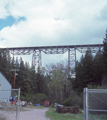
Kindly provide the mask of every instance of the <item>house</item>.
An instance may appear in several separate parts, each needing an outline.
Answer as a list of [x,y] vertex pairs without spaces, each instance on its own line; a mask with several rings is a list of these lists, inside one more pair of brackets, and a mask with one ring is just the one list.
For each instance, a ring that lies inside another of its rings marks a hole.
[[10,103],[11,90],[12,86],[11,85],[8,81],[3,75],[0,71],[0,102]]

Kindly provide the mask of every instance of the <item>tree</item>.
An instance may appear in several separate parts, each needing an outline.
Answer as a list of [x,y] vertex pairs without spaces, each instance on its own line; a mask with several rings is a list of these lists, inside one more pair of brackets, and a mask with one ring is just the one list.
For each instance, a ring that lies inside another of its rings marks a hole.
[[47,82],[43,74],[42,75],[42,70],[41,72],[40,68],[38,68],[38,71],[36,75],[36,81],[37,89],[37,93],[42,93],[47,94],[47,88],[48,90],[47,86]]
[[51,65],[52,69],[51,74],[52,72],[51,76],[52,74],[51,79],[52,79],[49,83],[48,85],[51,92],[51,96],[53,96],[51,98],[55,100],[57,102],[61,102],[63,100],[64,88],[64,66],[61,64],[57,63],[57,65],[53,65],[52,63],[52,67]]
[[31,66],[30,71],[30,78],[31,82],[32,94],[38,93],[37,92],[37,84],[35,83],[37,83],[36,79],[36,75],[35,68],[34,66]]
[[104,69],[104,73],[103,77],[102,84],[104,87],[107,86],[107,29],[106,31],[106,37],[105,37],[103,42],[104,46],[103,51],[103,57]]
[[93,63],[94,61],[93,65],[94,67],[93,66],[94,72],[94,85],[100,85],[101,87],[102,81],[102,77],[104,73],[104,64],[103,55],[101,51],[99,50],[97,54],[95,55],[94,59]]
[[93,56],[91,52],[90,47],[86,52],[85,56],[83,57],[82,55],[80,62],[78,63],[77,61],[76,70],[76,77],[75,84],[75,88],[79,93],[83,92],[83,88],[84,88],[89,84],[94,82],[93,77]]
[[31,93],[31,89],[30,82],[31,82],[29,76],[30,76],[29,67],[29,66],[26,62],[24,66],[24,60],[23,62],[22,58],[20,58],[20,65],[18,75],[16,78],[16,87],[20,87],[21,89],[21,95],[26,96],[26,94],[30,94]]
[[2,72],[2,73],[9,81],[9,83],[11,79],[10,78],[10,74],[12,73],[10,73],[11,59],[10,55],[8,50],[5,50],[5,51],[1,49],[0,52],[0,72]]
[[104,38],[103,45],[104,43],[103,54],[104,64],[105,68],[104,66],[105,70],[105,76],[107,76],[107,29],[106,32],[106,38]]

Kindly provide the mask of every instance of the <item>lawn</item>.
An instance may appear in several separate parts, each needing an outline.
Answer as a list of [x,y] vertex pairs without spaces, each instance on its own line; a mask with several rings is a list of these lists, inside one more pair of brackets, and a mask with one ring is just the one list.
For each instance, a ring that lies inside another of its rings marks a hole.
[[49,120],[83,120],[84,116],[83,118],[83,113],[76,114],[64,113],[58,113],[56,112],[56,108],[49,108],[49,111],[46,112],[46,116],[49,118],[51,119]]
[[102,113],[104,114],[100,114],[96,113],[98,114],[89,114],[88,116],[89,120],[93,120],[91,119],[96,120],[107,120],[107,114],[105,113],[106,114]]

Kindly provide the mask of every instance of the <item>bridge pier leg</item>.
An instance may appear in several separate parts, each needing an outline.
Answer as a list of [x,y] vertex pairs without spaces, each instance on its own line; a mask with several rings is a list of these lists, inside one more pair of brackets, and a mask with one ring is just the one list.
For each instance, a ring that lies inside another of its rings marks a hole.
[[35,66],[36,71],[39,67],[40,71],[42,68],[41,53],[41,50],[37,49],[33,51],[32,60],[32,65]]
[[69,78],[73,77],[74,72],[75,72],[76,58],[76,48],[69,48],[68,51],[68,64],[69,70],[68,77],[71,77]]

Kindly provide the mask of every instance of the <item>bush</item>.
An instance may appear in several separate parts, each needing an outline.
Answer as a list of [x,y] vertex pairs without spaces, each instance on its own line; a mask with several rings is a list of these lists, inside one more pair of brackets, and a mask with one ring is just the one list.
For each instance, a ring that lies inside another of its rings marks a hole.
[[34,104],[39,103],[43,105],[45,100],[47,99],[46,94],[44,94],[40,93],[42,94],[38,93],[36,94],[35,94],[33,98],[33,102]]
[[25,96],[21,95],[21,97],[20,97],[22,101],[33,102],[33,94],[26,94]]
[[71,105],[72,97],[69,97],[69,98],[65,100],[62,104],[66,105],[67,106],[73,106]]
[[81,109],[83,106],[83,96],[81,94],[81,96],[76,93],[77,92],[73,92],[72,91],[71,96],[68,97],[63,103],[64,105],[69,106],[79,106]]
[[46,94],[41,94],[43,93],[40,94],[38,93],[34,95],[32,94],[27,94],[24,96],[21,95],[21,100],[34,103],[35,104],[39,103],[43,105],[44,101],[47,99]]
[[33,94],[27,94],[25,98],[27,102],[33,102]]

